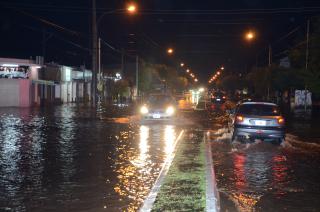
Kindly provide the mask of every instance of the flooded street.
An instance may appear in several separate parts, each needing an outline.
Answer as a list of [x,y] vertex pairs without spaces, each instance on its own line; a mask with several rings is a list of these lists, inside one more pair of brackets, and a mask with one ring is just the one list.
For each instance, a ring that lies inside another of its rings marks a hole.
[[[319,211],[320,207],[320,187],[319,183],[320,169],[320,147],[318,144],[308,143],[300,140],[296,137],[289,134],[287,138],[284,146],[278,146],[256,140],[254,144],[241,144],[239,143],[231,144],[230,140],[231,136],[225,129],[211,131],[211,143],[215,172],[221,201],[222,211]],[[298,145],[292,146],[293,143]]]
[[[0,108],[0,211],[136,211],[148,194],[159,174],[163,165],[173,152],[175,142],[183,130],[197,130],[207,132],[208,139],[211,144],[215,173],[219,189],[222,211],[319,211],[320,187],[319,183],[320,169],[320,143],[307,142],[292,134],[288,134],[285,145],[279,146],[257,140],[253,144],[230,143],[231,136],[223,124],[215,118],[209,120],[205,113],[188,111],[183,114],[185,120],[178,123],[140,123],[132,110],[125,107],[117,108],[99,108],[97,112],[85,106],[66,105],[49,108],[9,109],[11,108]],[[187,120],[199,121],[192,125]]]
[[97,113],[87,108],[73,105],[67,105],[49,108],[21,109],[0,108],[0,211],[136,211],[152,186],[165,160],[172,153],[172,145],[182,129],[171,125],[140,125],[139,122],[130,121],[130,111],[122,110],[102,109]]

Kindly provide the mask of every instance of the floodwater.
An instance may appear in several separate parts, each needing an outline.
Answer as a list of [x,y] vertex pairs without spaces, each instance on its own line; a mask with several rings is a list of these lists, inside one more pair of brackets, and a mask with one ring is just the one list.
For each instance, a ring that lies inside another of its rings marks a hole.
[[289,134],[284,145],[278,146],[269,143],[258,141],[252,144],[243,144],[237,143],[231,144],[230,139],[231,135],[225,129],[211,131],[211,143],[214,165],[218,188],[220,195],[222,211],[320,211],[320,145],[317,143],[306,142],[295,136]]
[[172,145],[181,130],[177,127],[172,125],[142,125],[132,120],[131,111],[124,108],[99,108],[98,112],[82,106],[66,105],[47,108],[30,109],[6,108],[0,108],[0,211],[135,211],[149,192],[161,169],[163,163],[172,152]]

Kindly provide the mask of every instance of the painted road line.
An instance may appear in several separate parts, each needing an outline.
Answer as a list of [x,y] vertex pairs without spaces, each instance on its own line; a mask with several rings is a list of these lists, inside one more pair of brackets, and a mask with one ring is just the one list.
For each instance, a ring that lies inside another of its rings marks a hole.
[[179,135],[177,139],[175,141],[173,145],[173,152],[167,157],[163,166],[160,172],[158,177],[155,182],[149,194],[145,200],[144,201],[143,205],[140,209],[139,211],[142,212],[147,212],[151,211],[152,208],[158,193],[159,193],[161,185],[162,185],[165,178],[171,165],[176,153],[176,148],[179,141],[183,135],[184,134],[184,130],[182,130]]
[[206,211],[209,212],[219,212],[220,210],[220,200],[218,191],[217,186],[214,169],[213,165],[211,147],[210,143],[206,141],[206,135],[204,132],[203,138],[206,145]]

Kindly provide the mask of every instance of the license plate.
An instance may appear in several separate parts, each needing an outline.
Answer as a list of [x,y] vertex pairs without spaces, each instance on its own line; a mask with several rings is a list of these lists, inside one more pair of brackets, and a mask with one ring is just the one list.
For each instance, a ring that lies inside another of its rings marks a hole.
[[266,121],[260,120],[256,120],[255,123],[255,125],[260,126],[265,126],[266,125]]
[[155,119],[159,119],[161,117],[160,114],[153,114],[153,118]]

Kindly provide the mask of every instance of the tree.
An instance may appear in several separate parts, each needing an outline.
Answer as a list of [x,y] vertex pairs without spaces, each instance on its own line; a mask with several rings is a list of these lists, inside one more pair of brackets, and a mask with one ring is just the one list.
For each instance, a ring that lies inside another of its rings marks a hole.
[[306,41],[301,42],[300,45],[296,46],[295,48],[291,49],[289,55],[292,66],[293,69],[297,69],[295,71],[300,74],[301,79],[305,85],[316,97],[320,97],[320,59],[319,61],[320,55],[320,16],[315,19],[311,19],[311,30],[309,42],[309,55],[307,63],[308,63],[308,67],[306,70]]

